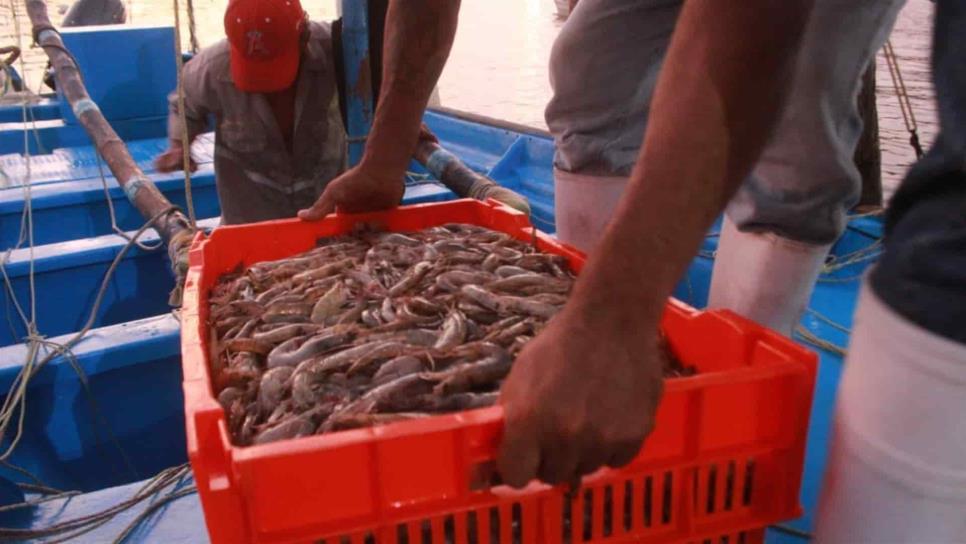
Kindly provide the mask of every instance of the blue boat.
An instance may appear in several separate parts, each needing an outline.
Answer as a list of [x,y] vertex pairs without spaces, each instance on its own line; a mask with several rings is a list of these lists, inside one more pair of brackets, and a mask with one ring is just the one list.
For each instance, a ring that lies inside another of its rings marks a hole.
[[[7,428],[1,451],[17,444],[0,468],[0,505],[11,482],[43,485],[79,493],[26,508],[0,511],[0,527],[24,530],[46,528],[104,510],[129,500],[167,469],[164,488],[78,537],[81,541],[112,541],[130,527],[129,540],[149,542],[205,542],[207,538],[202,511],[187,470],[170,471],[186,463],[178,316],[167,303],[174,281],[166,251],[157,247],[158,235],[149,230],[134,248],[114,227],[130,235],[144,222],[104,166],[67,106],[54,94],[28,106],[0,106],[0,168],[6,188],[0,189],[0,254],[8,288],[3,288],[0,333],[0,390],[13,391],[31,354],[24,338],[28,332],[18,313],[35,309],[36,327],[47,341],[40,350],[52,352],[89,324],[91,328],[69,353],[55,356],[26,383],[22,433]],[[104,27],[63,33],[83,69],[89,90],[125,142],[135,160],[174,204],[185,205],[183,176],[154,173],[152,159],[166,147],[166,93],[174,87],[171,27]],[[833,402],[861,274],[878,256],[883,225],[877,217],[854,217],[836,245],[816,288],[796,339],[819,353],[821,360],[809,434],[802,497],[806,515],[768,531],[768,542],[802,542],[811,528],[826,456]],[[533,223],[544,232],[554,232],[552,162],[553,142],[545,132],[458,112],[439,110],[426,112],[425,121],[443,145],[473,169],[530,199]],[[201,228],[216,228],[219,214],[212,164],[213,138],[209,133],[195,144],[194,156],[201,166],[192,179],[192,197]],[[706,304],[717,238],[715,226],[675,292],[676,297],[700,309]],[[440,201],[456,197],[414,162],[404,203]],[[109,59],[98,53],[121,39],[126,46]],[[29,213],[33,223],[32,247],[20,228]]]

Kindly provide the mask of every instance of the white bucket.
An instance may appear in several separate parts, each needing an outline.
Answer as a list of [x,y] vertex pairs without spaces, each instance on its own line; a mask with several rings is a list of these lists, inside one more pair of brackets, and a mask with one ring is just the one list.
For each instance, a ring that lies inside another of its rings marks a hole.
[[884,304],[868,287],[864,287],[860,296],[850,348],[839,388],[829,460],[818,512],[815,543],[966,543],[966,347],[920,328]]

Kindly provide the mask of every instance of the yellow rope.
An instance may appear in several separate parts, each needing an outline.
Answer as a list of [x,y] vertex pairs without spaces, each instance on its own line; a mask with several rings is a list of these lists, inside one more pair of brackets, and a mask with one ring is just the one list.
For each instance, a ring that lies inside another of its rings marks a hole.
[[[24,194],[24,206],[21,224],[21,234],[17,246],[26,241],[28,245],[29,261],[28,281],[29,287],[29,311],[24,313],[11,286],[9,289],[9,295],[24,322],[28,343],[27,356],[20,376],[32,373],[42,342],[42,337],[37,329],[36,318],[35,268],[32,205],[32,176],[29,145],[29,129],[24,127],[24,151],[26,174],[22,187]],[[25,403],[27,387],[27,379],[15,379],[0,411],[0,436],[6,436],[6,429],[14,418],[14,412],[19,406],[19,414],[17,418],[17,433],[4,454],[0,455],[0,459],[5,460],[9,457],[22,436],[25,416]],[[13,20],[14,30],[17,37],[17,46],[22,49],[22,34],[15,0],[8,0]],[[3,266],[9,259],[11,253],[9,249],[0,265],[6,285],[10,286],[9,279]],[[21,102],[23,119],[26,120],[28,107],[26,97]],[[25,71],[24,59],[21,55],[21,70]],[[24,404],[18,404],[18,399],[23,399]]]
[[891,40],[887,40],[884,46],[883,51],[897,97],[906,129],[910,135],[910,143],[919,159],[923,153],[919,141],[917,124],[911,102],[899,67],[898,58],[895,53],[892,45]]
[[795,333],[806,343],[840,356],[844,358],[846,356],[847,352],[846,348],[821,338],[817,336],[803,326],[799,325],[795,328]]
[[193,0],[186,0],[189,34],[189,39],[191,47],[191,53],[197,54],[200,48],[196,34],[196,25],[193,4]]
[[183,154],[183,169],[185,185],[185,194],[189,221],[192,229],[196,230],[197,226],[191,187],[191,174],[190,170],[191,156],[189,134],[186,117],[183,75],[183,62],[181,48],[180,15],[179,0],[173,0],[173,5],[175,20],[174,28],[175,32],[175,57],[177,69],[177,81],[178,107],[181,125],[181,131]]

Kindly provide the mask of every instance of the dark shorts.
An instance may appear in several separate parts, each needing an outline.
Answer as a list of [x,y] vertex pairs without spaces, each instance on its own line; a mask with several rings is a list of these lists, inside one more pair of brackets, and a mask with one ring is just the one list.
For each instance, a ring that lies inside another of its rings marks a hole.
[[937,0],[932,65],[937,97],[941,132],[929,153],[912,168],[890,203],[886,220],[885,253],[869,278],[877,295],[899,313],[923,328],[966,345],[966,39],[966,3],[959,0]]

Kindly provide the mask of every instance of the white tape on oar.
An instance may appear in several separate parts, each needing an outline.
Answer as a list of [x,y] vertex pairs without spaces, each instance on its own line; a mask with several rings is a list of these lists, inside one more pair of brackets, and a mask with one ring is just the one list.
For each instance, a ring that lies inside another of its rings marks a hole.
[[123,184],[123,190],[128,200],[133,204],[134,204],[137,193],[143,185],[151,181],[146,178],[136,175],[131,177],[128,181]]
[[442,175],[446,168],[448,166],[458,159],[451,153],[442,148],[438,148],[433,151],[427,159],[425,167],[426,166],[427,170],[434,174],[437,178]]
[[56,30],[50,29],[45,29],[40,32],[37,36],[37,41],[42,45],[45,40],[49,37],[56,37],[60,34]]
[[91,111],[99,111],[99,108],[96,103],[92,100],[88,98],[84,98],[77,101],[72,107],[74,115],[79,118],[82,114]]

